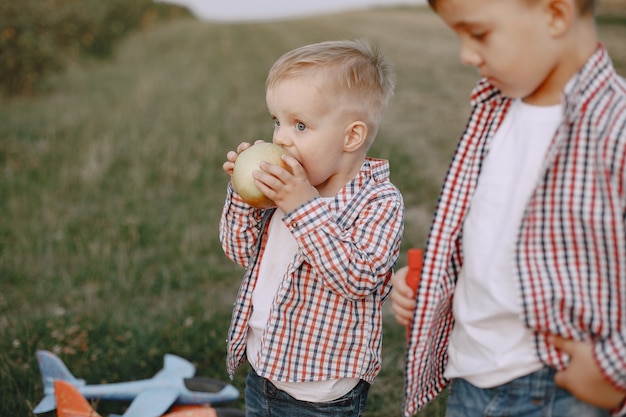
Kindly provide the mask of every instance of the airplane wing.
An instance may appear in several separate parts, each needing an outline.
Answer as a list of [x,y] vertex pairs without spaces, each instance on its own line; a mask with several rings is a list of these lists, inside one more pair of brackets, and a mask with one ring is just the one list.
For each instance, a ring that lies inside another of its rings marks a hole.
[[[125,417],[158,417],[164,414],[177,399],[180,395],[179,389],[172,387],[166,381],[165,386],[159,388],[149,389],[136,396],[129,407],[123,415]],[[151,379],[155,380],[171,380],[175,381],[193,377],[195,373],[195,367],[192,363],[181,357],[171,354],[164,355],[164,367]]]
[[179,396],[179,391],[172,389],[150,389],[139,394],[132,402],[130,406],[123,415],[125,417],[158,417],[164,414]]
[[194,376],[195,372],[195,366],[190,362],[183,358],[172,354],[165,354],[164,359],[164,368],[156,374],[152,379],[181,378],[190,378]]

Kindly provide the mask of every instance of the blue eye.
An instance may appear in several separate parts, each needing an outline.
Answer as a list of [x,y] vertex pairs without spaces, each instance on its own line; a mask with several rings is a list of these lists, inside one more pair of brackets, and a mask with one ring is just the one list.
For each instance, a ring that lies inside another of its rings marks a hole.
[[297,122],[296,125],[296,129],[299,131],[304,131],[306,129],[306,125],[305,124],[301,122]]
[[274,119],[273,122],[274,122],[274,126],[276,127],[280,126],[280,123],[278,119]]

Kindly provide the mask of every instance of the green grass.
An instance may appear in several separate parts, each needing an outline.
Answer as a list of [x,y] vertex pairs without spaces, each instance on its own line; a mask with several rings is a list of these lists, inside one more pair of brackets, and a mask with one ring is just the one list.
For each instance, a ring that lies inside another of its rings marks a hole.
[[[109,62],[77,62],[65,72],[46,79],[39,98],[0,99],[0,384],[2,416],[29,416],[43,393],[35,356],[36,349],[48,349],[58,353],[73,373],[92,384],[150,377],[161,368],[163,353],[176,353],[196,363],[198,374],[227,380],[224,368],[225,340],[232,304],[243,272],[224,257],[218,241],[217,229],[227,178],[220,168],[226,153],[242,140],[270,139],[271,123],[265,108],[263,85],[268,68],[283,52],[306,43],[329,39],[367,37],[376,40],[397,66],[398,87],[371,155],[391,159],[393,180],[406,195],[407,217],[403,249],[424,244],[440,183],[469,112],[468,95],[477,78],[475,72],[459,64],[457,40],[426,7],[373,10],[286,22],[255,24],[207,24],[187,17],[126,38]],[[404,332],[386,308],[383,371],[372,388],[367,417],[400,415],[403,386]],[[601,19],[599,31],[621,74],[626,74],[625,25],[623,19]],[[444,407],[442,398],[422,412],[422,416],[442,416]],[[98,404],[101,413],[120,412],[122,404]],[[243,368],[232,383],[242,390],[245,374]]]

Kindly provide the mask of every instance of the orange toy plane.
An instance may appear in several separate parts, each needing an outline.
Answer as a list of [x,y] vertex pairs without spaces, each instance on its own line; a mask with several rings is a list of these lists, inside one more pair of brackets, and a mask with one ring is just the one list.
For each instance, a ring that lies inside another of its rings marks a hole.
[[[70,383],[60,380],[54,380],[54,389],[57,407],[56,409],[57,417],[101,417],[91,406],[84,396]],[[170,412],[161,417],[243,417],[245,414],[242,410],[214,408],[208,405],[176,405],[171,408]]]

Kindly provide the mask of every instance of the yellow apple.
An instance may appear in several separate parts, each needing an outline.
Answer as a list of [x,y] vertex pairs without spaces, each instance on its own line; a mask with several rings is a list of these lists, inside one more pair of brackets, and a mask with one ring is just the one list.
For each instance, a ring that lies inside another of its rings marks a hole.
[[292,173],[291,168],[281,159],[282,155],[289,154],[287,150],[275,144],[266,142],[260,142],[251,146],[240,153],[235,161],[232,178],[232,183],[234,188],[244,201],[254,207],[263,209],[275,206],[274,202],[268,198],[256,187],[252,173],[255,170],[261,170],[259,165],[262,161],[282,167]]

